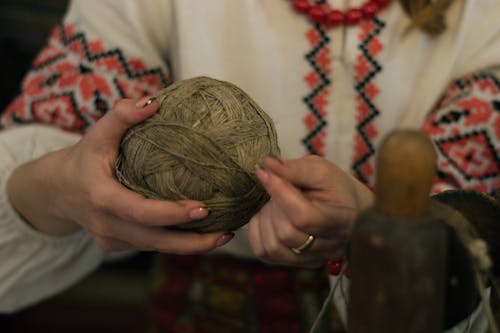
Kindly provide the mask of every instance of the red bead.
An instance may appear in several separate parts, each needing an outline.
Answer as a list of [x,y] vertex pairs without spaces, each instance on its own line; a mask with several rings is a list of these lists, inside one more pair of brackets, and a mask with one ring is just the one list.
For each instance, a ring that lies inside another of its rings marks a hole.
[[328,25],[332,26],[336,26],[340,25],[344,23],[344,14],[342,11],[338,10],[333,10],[328,13],[327,12],[326,18],[325,18]]
[[338,10],[332,10],[328,3],[318,4],[318,1],[310,0],[292,0],[292,5],[297,12],[307,14],[312,21],[316,23],[324,23],[328,26],[332,27],[344,24],[349,25],[356,25],[364,19],[369,19],[373,17],[384,7],[391,3],[391,0],[367,0],[360,8],[351,8],[345,12]]
[[353,25],[359,23],[363,17],[363,14],[361,10],[359,9],[349,9],[345,15],[345,20],[346,24],[351,25]]
[[293,0],[293,6],[297,12],[306,13],[309,11],[310,5],[308,0]]
[[363,14],[363,17],[367,19],[371,18],[376,15],[376,14],[380,9],[380,5],[375,1],[369,1],[363,5],[361,9]]
[[343,261],[341,260],[327,260],[325,267],[328,273],[334,276],[338,276],[340,273],[342,269]]
[[321,5],[315,5],[311,7],[308,13],[309,16],[313,22],[318,23],[322,23],[325,18],[325,14]]
[[392,0],[373,0],[381,7],[387,6],[391,1]]

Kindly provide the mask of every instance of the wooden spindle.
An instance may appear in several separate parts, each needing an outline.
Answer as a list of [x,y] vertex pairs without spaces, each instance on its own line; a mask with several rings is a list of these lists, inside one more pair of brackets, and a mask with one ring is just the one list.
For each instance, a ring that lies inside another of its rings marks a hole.
[[377,332],[392,333],[424,333],[441,332],[443,327],[445,270],[446,268],[447,234],[445,225],[430,214],[428,208],[430,187],[435,174],[436,155],[431,142],[420,132],[407,130],[393,132],[382,142],[377,159],[377,185],[375,205],[360,216],[353,234],[350,254],[351,278],[348,325],[348,332],[353,333]]

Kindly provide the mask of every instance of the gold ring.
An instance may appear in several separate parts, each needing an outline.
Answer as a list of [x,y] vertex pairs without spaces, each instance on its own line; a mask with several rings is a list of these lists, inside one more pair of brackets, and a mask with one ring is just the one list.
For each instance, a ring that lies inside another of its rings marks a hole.
[[157,99],[156,96],[153,96],[147,100],[144,106],[145,107],[150,105]]
[[293,252],[298,255],[299,255],[305,250],[311,246],[315,239],[316,238],[312,235],[309,235],[307,239],[303,244],[298,247],[292,247],[291,250]]

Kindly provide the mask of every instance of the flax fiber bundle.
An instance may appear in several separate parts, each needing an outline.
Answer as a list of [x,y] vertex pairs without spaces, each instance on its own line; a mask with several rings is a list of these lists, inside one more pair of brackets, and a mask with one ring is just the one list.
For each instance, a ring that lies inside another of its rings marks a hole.
[[230,83],[205,77],[198,77],[191,79],[177,82],[160,91],[157,95],[160,107],[157,113],[145,121],[132,127],[126,134],[122,140],[116,166],[116,174],[119,181],[129,188],[149,198],[172,200],[192,199],[204,201],[211,211],[205,219],[189,222],[175,227],[182,229],[202,232],[235,230],[247,222],[269,198],[267,194],[254,175],[255,165],[265,156],[271,154],[278,155],[279,151],[275,129],[271,119],[244,91]]

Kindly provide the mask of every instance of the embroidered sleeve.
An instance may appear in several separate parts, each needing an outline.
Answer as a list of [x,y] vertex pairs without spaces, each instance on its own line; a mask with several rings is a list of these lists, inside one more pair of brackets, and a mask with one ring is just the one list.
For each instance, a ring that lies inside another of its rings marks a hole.
[[127,42],[116,41],[120,47],[105,45],[102,39],[88,37],[85,28],[69,21],[55,28],[50,36],[48,43],[33,61],[32,66],[23,81],[20,95],[1,113],[0,125],[4,128],[16,123],[41,123],[53,125],[68,131],[83,132],[104,114],[118,99],[125,98],[137,99],[143,96],[154,93],[168,83],[169,77],[165,66],[147,67],[148,55],[138,56],[130,56],[126,51]]
[[[33,61],[32,66],[23,81],[20,94],[6,109],[0,111],[0,128],[12,127],[16,124],[34,124],[0,131],[0,236],[0,313],[15,311],[53,295],[76,282],[98,266],[104,257],[103,251],[98,248],[85,230],[63,237],[50,237],[30,228],[16,212],[9,202],[6,187],[11,172],[19,165],[54,150],[73,144],[79,140],[79,136],[61,132],[58,128],[81,134],[104,114],[120,98],[136,98],[154,93],[168,83],[169,78],[166,64],[160,60],[165,53],[163,26],[153,23],[165,17],[165,11],[157,8],[169,8],[166,0],[74,0],[63,24],[54,29],[47,44]],[[149,14],[156,11],[158,15],[154,19]],[[141,10],[144,3],[152,5]],[[138,27],[130,27],[133,21]],[[144,33],[159,28],[150,34]],[[52,126],[40,126],[34,123]]]
[[487,193],[491,193],[500,186],[500,81],[491,73],[483,72],[470,75],[455,81],[451,84],[435,108],[426,119],[423,128],[433,141],[438,153],[438,177],[433,188],[434,193],[449,189],[471,189]]

